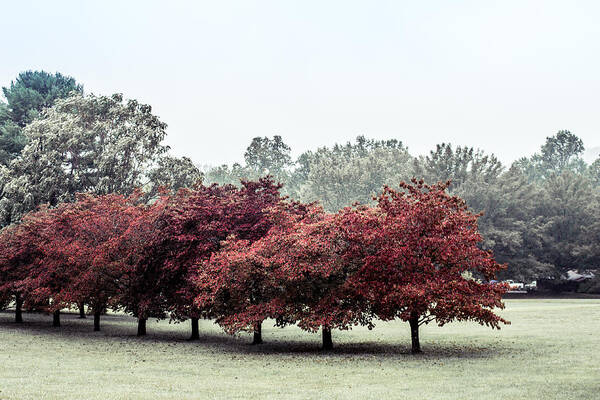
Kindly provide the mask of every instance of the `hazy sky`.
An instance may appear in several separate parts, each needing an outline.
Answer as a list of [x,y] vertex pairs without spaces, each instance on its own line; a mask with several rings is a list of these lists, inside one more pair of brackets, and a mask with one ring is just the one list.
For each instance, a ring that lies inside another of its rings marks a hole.
[[424,154],[441,141],[474,146],[496,154],[505,162],[535,152],[547,137],[564,128],[580,136],[588,147],[600,146],[600,2],[596,1],[345,1],[32,1],[0,0],[1,29],[0,42],[0,85],[5,86],[22,70],[39,69],[71,75],[84,85],[85,91],[103,95],[118,92],[149,104],[168,126],[168,141],[175,154],[188,156],[201,165],[240,161],[252,137],[280,134],[297,155],[304,150],[351,140],[359,134],[374,138],[396,138],[405,142],[412,154]]

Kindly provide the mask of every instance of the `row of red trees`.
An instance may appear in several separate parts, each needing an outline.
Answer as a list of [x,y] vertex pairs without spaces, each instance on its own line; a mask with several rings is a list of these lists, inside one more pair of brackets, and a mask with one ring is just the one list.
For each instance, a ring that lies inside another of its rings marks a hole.
[[94,318],[94,330],[100,330],[100,316],[109,309],[122,310],[138,318],[138,335],[145,335],[147,318],[167,318],[192,321],[192,339],[199,338],[198,319],[211,317],[229,333],[254,331],[254,343],[261,343],[261,325],[265,319],[273,319],[278,327],[293,324],[312,333],[322,329],[324,349],[332,348],[331,329],[348,329],[356,325],[374,326],[374,321],[399,319],[410,322],[413,352],[420,352],[419,326],[434,320],[441,325],[454,320],[472,320],[496,328],[505,321],[492,311],[503,306],[501,299],[505,286],[486,284],[502,266],[495,262],[491,253],[478,248],[477,216],[469,212],[461,199],[446,194],[447,184],[426,185],[421,181],[402,185],[398,191],[385,187],[374,207],[356,206],[330,215],[317,205],[299,203],[280,197],[279,186],[267,177],[256,182],[243,182],[242,187],[211,185],[182,190],[175,195],[165,195],[150,205],[140,204],[140,195],[79,196],[77,202],[31,212],[17,225],[9,226],[0,233],[0,303],[15,302],[17,323],[22,321],[22,308],[43,310],[54,314],[54,325],[60,325],[60,309],[85,305]]

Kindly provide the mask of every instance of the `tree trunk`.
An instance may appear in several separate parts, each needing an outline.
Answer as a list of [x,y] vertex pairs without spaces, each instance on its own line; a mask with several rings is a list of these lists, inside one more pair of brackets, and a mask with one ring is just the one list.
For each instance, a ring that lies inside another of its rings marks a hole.
[[137,336],[145,336],[146,334],[146,323],[147,319],[145,318],[138,318],[138,325]]
[[322,327],[322,349],[326,351],[334,349],[333,348],[333,346],[331,329],[327,327]]
[[263,343],[262,338],[262,326],[261,322],[258,322],[254,324],[254,327],[253,340],[252,344],[255,345],[261,344]]
[[23,322],[22,313],[22,304],[23,302],[19,293],[18,292],[15,296],[15,322],[17,323],[21,323]]
[[412,315],[409,321],[410,326],[411,330],[412,348],[411,350],[413,354],[421,353],[420,343],[419,338],[419,321],[418,316],[414,315]]
[[79,310],[79,318],[84,319],[86,318],[85,309],[85,307],[84,303],[80,303],[78,304]]
[[199,319],[197,318],[191,318],[191,326],[192,330],[190,340],[198,340],[199,338]]
[[100,331],[100,318],[101,314],[99,311],[95,311],[94,314],[94,331]]
[[53,327],[60,327],[60,310],[56,310],[53,314]]

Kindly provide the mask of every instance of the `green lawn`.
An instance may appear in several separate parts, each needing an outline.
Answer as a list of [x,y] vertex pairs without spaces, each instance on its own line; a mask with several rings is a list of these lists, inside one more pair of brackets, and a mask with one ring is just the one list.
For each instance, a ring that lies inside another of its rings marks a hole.
[[250,335],[228,337],[209,321],[201,322],[201,342],[188,342],[189,324],[148,321],[148,337],[136,338],[136,322],[130,317],[115,315],[103,317],[103,332],[92,333],[92,319],[80,320],[75,314],[63,315],[61,328],[51,328],[51,316],[26,313],[24,325],[14,325],[11,312],[0,312],[0,399],[130,399],[247,398],[256,399],[279,398],[315,399],[329,398],[386,399],[394,398],[427,399],[600,399],[600,299],[534,299],[530,300],[507,300],[507,309],[501,313],[513,323],[499,331],[468,323],[452,324],[444,327],[428,326],[421,331],[423,355],[411,356],[408,325],[400,322],[379,323],[373,331],[362,328],[334,333],[335,351],[327,354],[319,352],[320,336],[303,332],[294,327],[281,329],[265,324],[263,330],[264,346],[249,346]]

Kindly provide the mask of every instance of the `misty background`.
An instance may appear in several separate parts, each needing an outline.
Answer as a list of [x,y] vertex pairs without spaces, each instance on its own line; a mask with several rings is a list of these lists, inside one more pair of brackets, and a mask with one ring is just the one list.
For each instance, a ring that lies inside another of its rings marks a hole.
[[4,86],[24,70],[59,71],[84,83],[85,93],[108,94],[118,92],[152,106],[154,111],[168,126],[167,143],[177,155],[190,157],[198,166],[240,162],[252,137],[279,135],[291,146],[293,158],[310,149],[345,142],[361,135],[376,139],[401,139],[413,155],[423,155],[443,141],[472,146],[497,155],[504,164],[534,153],[545,138],[564,128],[576,133],[586,144],[585,160],[591,163],[600,151],[598,105],[600,58],[600,4],[593,1],[518,1],[398,2],[314,1],[292,2],[269,1],[193,2],[127,1],[84,2],[2,1],[3,26],[0,80]]

